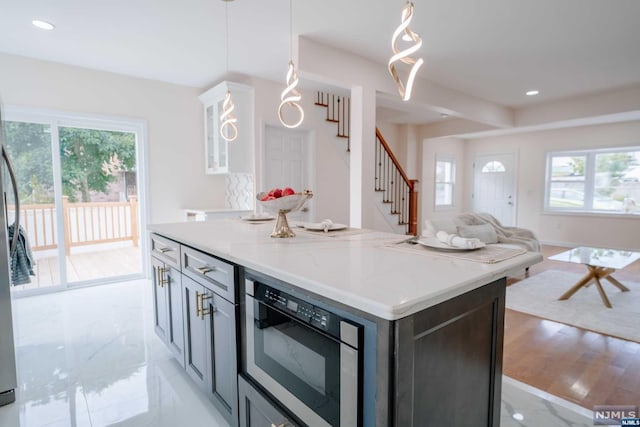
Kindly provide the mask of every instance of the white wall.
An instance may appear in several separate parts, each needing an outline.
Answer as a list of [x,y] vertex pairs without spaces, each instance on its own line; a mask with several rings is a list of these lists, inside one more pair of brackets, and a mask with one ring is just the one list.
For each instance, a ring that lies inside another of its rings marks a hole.
[[[309,203],[313,205],[314,215],[313,221],[319,221],[328,218],[335,222],[349,224],[349,176],[348,157],[346,153],[347,143],[345,139],[335,137],[337,130],[335,123],[326,122],[326,109],[315,105],[315,92],[302,90],[302,99],[301,104],[305,113],[305,120],[297,130],[306,130],[310,132],[311,137],[314,142],[312,156],[316,164],[315,170],[311,170],[313,198]],[[280,103],[280,94],[284,87],[284,75],[282,83],[254,78],[250,78],[245,83],[254,87],[255,99],[256,139],[255,143],[256,173],[256,191],[262,191],[266,190],[261,185],[261,164],[265,125],[282,127],[277,116],[277,110]]]
[[204,138],[202,105],[197,97],[204,90],[87,69],[4,54],[0,54],[0,97],[4,105],[41,108],[146,120],[148,127],[148,146],[149,204],[150,222],[167,222],[183,220],[181,209],[188,207],[224,207],[225,192],[223,176],[205,176],[204,171]]
[[[420,216],[419,230],[422,230],[424,219],[433,219],[448,218],[464,211],[466,207],[464,202],[465,198],[464,178],[465,174],[465,141],[455,138],[440,138],[438,139],[424,139],[422,145],[422,169],[421,173]],[[454,189],[454,198],[453,207],[441,208],[435,209],[435,170],[436,158],[439,156],[444,156],[455,160],[456,166],[456,175]]]
[[[640,146],[640,121],[600,125],[519,134],[467,141],[465,170],[471,171],[471,164],[475,155],[479,153],[518,152],[518,180],[517,225],[534,230],[542,241],[569,245],[585,245],[640,250],[640,218],[568,214],[549,214],[543,212],[545,181],[545,161],[547,151],[633,146]],[[466,207],[471,206],[469,197],[473,174],[468,174],[465,180],[465,199]]]

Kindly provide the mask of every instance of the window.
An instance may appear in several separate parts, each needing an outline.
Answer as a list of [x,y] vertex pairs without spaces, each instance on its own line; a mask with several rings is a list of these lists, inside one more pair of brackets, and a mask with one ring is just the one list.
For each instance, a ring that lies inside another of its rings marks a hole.
[[545,211],[570,211],[583,212],[640,214],[640,146],[622,149],[610,149],[568,152],[558,152],[548,153],[547,158],[546,190]]
[[506,168],[505,168],[504,164],[498,161],[490,161],[483,166],[481,170],[482,173],[493,173],[506,172]]
[[452,159],[439,158],[436,160],[435,181],[435,207],[451,207],[455,204],[453,202],[455,179],[455,161]]

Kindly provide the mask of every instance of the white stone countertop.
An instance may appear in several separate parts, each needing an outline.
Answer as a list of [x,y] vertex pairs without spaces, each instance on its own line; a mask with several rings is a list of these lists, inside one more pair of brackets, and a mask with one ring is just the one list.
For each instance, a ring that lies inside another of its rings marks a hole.
[[387,320],[396,320],[457,296],[543,260],[542,254],[529,252],[494,264],[488,264],[452,258],[449,252],[446,257],[436,251],[400,251],[387,245],[404,240],[409,236],[366,230],[360,232],[339,234],[295,230],[297,237],[281,239],[269,237],[274,222],[248,222],[237,219],[221,219],[212,221],[149,225],[149,230],[205,252],[284,281],[301,288]]

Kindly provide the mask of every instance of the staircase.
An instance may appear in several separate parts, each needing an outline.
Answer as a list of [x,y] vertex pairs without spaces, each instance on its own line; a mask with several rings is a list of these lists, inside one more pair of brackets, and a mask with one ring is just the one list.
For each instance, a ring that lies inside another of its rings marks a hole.
[[336,137],[347,139],[347,152],[350,152],[350,139],[349,135],[350,123],[350,98],[318,91],[316,94],[316,98],[315,105],[327,108],[326,109],[326,121],[338,124]]
[[[399,162],[391,150],[378,128],[376,128],[375,163],[375,192],[381,196],[376,200],[387,207],[385,211],[396,217],[398,226],[403,227],[405,234],[418,235],[417,220],[418,196],[416,185],[417,180],[409,179]],[[348,139],[346,152],[350,152],[349,126],[350,116],[350,98],[317,91],[315,105],[327,108],[326,121],[338,124],[336,137]]]

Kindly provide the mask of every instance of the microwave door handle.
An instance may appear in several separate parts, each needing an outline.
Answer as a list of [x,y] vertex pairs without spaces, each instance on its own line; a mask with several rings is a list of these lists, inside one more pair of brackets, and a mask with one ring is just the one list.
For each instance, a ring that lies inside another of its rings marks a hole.
[[350,427],[356,427],[358,419],[358,351],[341,342],[340,347],[340,414],[341,426]]
[[4,144],[2,146],[2,156],[4,159],[9,173],[13,188],[15,205],[14,232],[13,237],[10,248],[10,252],[11,256],[13,256],[17,248],[18,239],[19,235],[20,221],[20,203],[19,198],[17,181],[13,167]]
[[341,427],[357,427],[358,423],[359,393],[359,351],[349,345],[344,343],[347,342],[358,348],[359,336],[360,332],[359,328],[346,322],[340,321],[341,333],[341,340],[345,341],[340,343],[340,415]]

